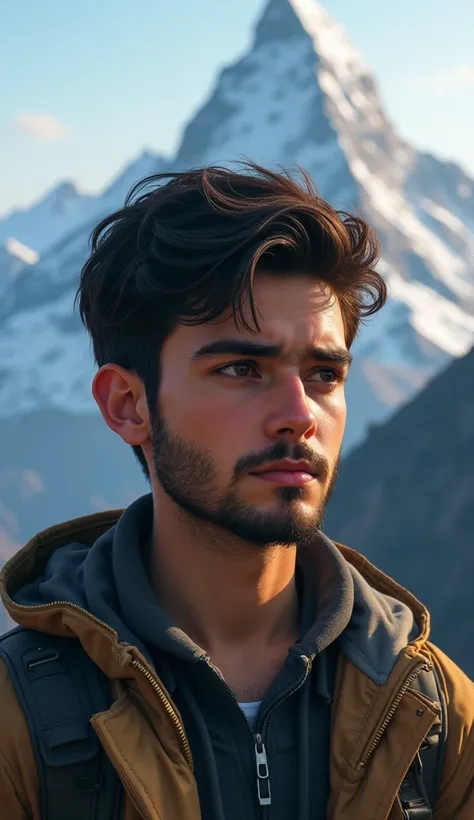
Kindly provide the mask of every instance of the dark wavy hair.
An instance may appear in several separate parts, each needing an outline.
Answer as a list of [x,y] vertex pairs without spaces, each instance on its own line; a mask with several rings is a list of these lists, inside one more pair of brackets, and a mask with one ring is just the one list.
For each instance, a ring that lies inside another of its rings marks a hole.
[[[83,268],[76,298],[82,320],[90,335],[97,365],[114,362],[137,373],[144,383],[151,415],[155,410],[160,380],[159,355],[163,342],[177,324],[198,324],[214,319],[231,307],[236,322],[250,330],[259,330],[253,287],[256,270],[265,268],[276,274],[308,273],[328,284],[340,302],[348,348],[354,342],[362,318],[373,314],[383,306],[387,297],[386,283],[375,268],[380,248],[373,230],[361,217],[334,209],[320,197],[308,174],[300,169],[296,177],[285,171],[275,172],[247,162],[235,170],[213,166],[185,172],[163,173],[148,177],[133,187],[122,208],[102,220],[92,233],[90,255]],[[147,477],[149,472],[140,446],[134,451]],[[244,304],[250,307],[251,324],[244,317]]]

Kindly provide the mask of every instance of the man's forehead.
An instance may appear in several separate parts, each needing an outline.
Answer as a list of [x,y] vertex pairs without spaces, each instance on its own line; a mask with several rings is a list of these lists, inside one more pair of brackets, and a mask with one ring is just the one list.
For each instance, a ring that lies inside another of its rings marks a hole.
[[345,330],[339,299],[324,285],[307,276],[281,277],[258,275],[254,290],[257,328],[248,302],[243,305],[242,316],[236,315],[230,307],[214,320],[193,325],[179,324],[168,338],[165,347],[172,347],[177,354],[193,359],[200,348],[221,340],[232,340],[248,341],[280,346],[285,355],[302,358],[304,350],[312,347],[346,349]]
[[249,339],[280,345],[286,348],[310,345],[345,345],[345,327],[337,298],[326,299],[322,305],[320,299],[316,306],[309,299],[272,304],[271,297],[266,301],[256,301],[256,311],[258,323],[256,328],[249,306],[244,306],[243,315],[244,322],[230,310],[216,320],[204,323],[196,327],[195,337],[205,341],[231,337]]
[[220,324],[208,323],[201,325],[195,336],[197,343],[216,340],[232,338],[239,340],[279,346],[284,350],[313,345],[341,345],[345,346],[343,326],[331,321],[315,324],[303,321],[296,323],[283,319],[276,319],[271,322],[265,322],[259,318],[259,328],[247,328],[238,321],[231,321]]

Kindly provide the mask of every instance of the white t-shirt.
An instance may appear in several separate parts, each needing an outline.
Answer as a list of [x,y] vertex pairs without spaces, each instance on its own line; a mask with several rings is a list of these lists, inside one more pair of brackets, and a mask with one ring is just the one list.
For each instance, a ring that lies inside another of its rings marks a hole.
[[260,706],[262,701],[256,701],[252,702],[246,702],[238,703],[245,716],[247,720],[252,731],[254,730],[257,716]]

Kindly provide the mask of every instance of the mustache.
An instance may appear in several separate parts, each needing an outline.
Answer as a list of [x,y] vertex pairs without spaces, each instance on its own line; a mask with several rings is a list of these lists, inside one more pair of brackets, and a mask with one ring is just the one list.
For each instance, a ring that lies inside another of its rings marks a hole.
[[329,463],[325,457],[313,451],[310,446],[303,443],[294,444],[284,441],[279,441],[269,448],[263,451],[256,453],[251,453],[241,457],[237,462],[234,469],[234,481],[250,471],[268,466],[277,461],[285,459],[300,460],[306,460],[310,466],[311,471],[319,474],[324,480],[328,477],[330,470]]

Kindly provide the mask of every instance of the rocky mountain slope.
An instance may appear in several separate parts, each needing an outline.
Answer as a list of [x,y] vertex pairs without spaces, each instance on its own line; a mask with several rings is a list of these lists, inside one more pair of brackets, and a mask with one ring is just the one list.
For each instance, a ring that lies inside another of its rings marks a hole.
[[417,396],[382,426],[374,428],[363,445],[351,452],[343,462],[337,486],[326,517],[325,530],[333,538],[354,547],[418,596],[432,612],[433,639],[446,651],[474,678],[474,598],[472,594],[474,565],[474,349],[444,370]]

